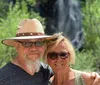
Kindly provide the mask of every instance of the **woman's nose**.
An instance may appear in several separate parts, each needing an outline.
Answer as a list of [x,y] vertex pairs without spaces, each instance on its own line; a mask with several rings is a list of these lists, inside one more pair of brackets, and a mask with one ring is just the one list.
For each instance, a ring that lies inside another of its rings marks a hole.
[[61,55],[58,55],[57,60],[62,60],[60,56]]

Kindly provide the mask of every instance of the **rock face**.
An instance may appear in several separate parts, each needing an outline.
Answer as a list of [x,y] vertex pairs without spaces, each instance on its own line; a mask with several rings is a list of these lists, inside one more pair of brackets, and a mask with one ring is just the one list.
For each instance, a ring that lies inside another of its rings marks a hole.
[[82,47],[83,41],[82,25],[82,15],[81,10],[79,4],[79,3],[74,0],[37,0],[37,4],[38,10],[39,11],[41,16],[46,18],[46,28],[45,30],[46,34],[51,34],[59,32],[63,32],[63,35],[69,38],[72,42],[74,46],[78,49],[80,49]]

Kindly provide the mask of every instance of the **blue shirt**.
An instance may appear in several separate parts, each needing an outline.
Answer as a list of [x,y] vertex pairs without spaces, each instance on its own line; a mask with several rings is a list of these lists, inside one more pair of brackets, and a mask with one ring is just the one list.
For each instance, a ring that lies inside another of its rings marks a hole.
[[9,63],[2,68],[0,70],[0,85],[48,85],[49,78],[52,76],[52,72],[49,66],[45,64],[41,63],[40,69],[39,72],[35,73],[33,76],[24,71],[23,69],[18,66],[15,65],[10,62],[11,63]]

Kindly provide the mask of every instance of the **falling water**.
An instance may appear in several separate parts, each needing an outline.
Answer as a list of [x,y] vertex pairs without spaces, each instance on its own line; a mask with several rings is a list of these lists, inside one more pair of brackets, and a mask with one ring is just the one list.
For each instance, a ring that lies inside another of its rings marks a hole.
[[79,0],[46,0],[46,2],[42,2],[41,0],[37,0],[39,1],[38,7],[40,11],[40,15],[46,18],[46,28],[45,30],[46,34],[53,34],[59,32],[63,32],[64,36],[68,37],[72,42],[74,46],[78,49],[80,49],[81,48],[83,44],[83,40],[82,25],[82,15],[80,7],[78,2],[77,1]]
[[82,47],[83,41],[82,26],[82,21],[81,23],[82,19],[81,11],[79,5],[76,1],[72,0],[74,1],[70,0],[59,0],[57,1],[58,7],[58,20],[57,24],[58,22],[58,27],[56,28],[58,28],[56,32],[61,32],[62,31],[65,36],[69,37],[69,38],[72,42],[74,46],[78,49],[80,49]]

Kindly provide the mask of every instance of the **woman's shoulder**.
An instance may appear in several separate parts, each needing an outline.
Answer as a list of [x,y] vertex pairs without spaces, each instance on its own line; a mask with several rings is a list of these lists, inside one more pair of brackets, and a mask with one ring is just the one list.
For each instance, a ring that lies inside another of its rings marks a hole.
[[92,72],[85,72],[77,70],[72,70],[75,72],[76,76],[76,77],[78,80],[79,82],[79,80],[85,84],[82,85],[92,85],[95,79],[94,77],[93,79],[92,73],[95,74]]
[[82,71],[77,70],[73,70],[75,74],[75,85],[86,85],[82,76]]

